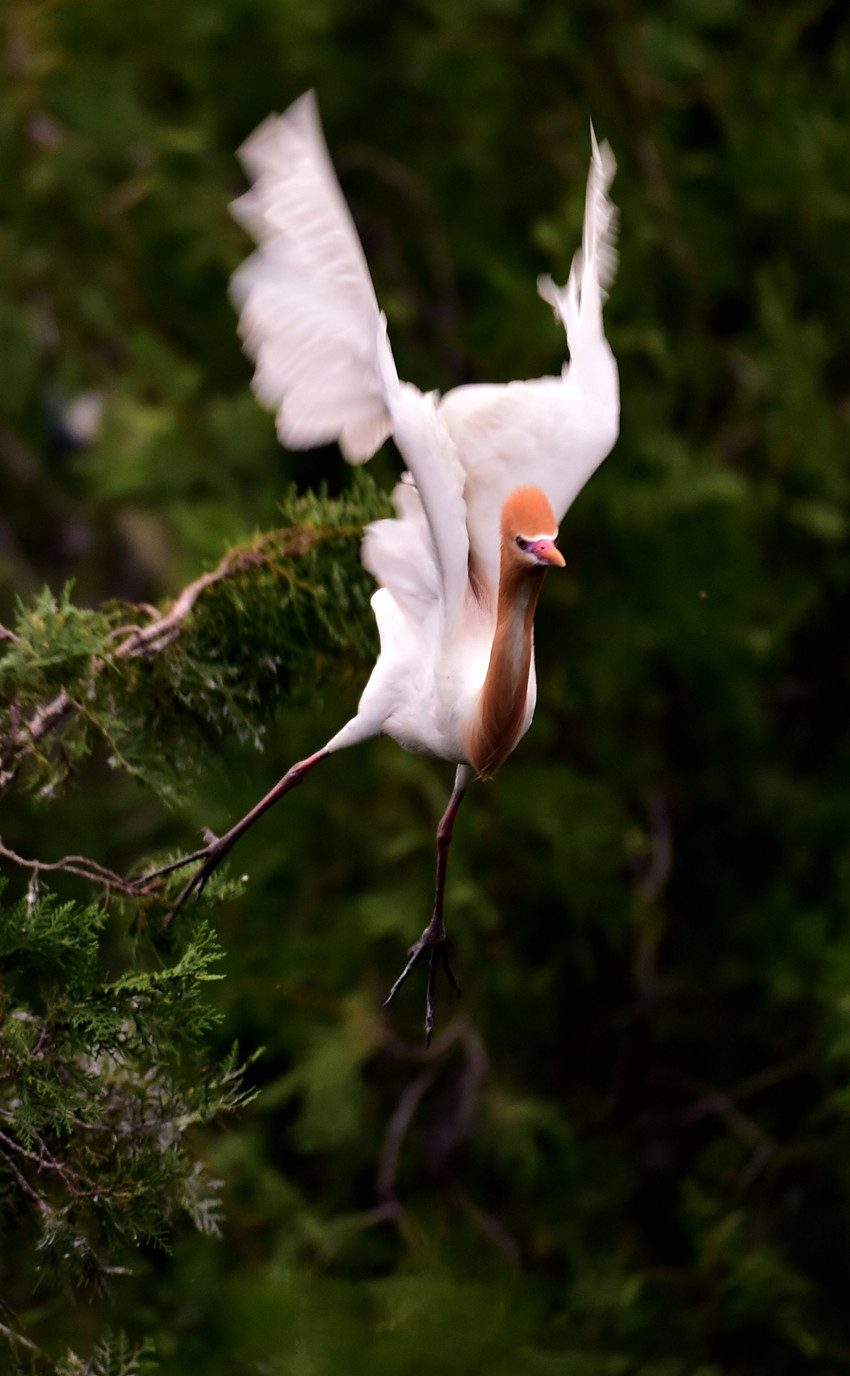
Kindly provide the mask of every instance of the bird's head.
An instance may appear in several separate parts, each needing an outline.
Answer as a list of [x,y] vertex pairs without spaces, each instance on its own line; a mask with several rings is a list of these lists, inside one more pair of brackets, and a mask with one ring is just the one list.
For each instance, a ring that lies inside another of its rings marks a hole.
[[501,516],[501,526],[503,559],[516,569],[544,572],[550,567],[564,567],[565,561],[557,547],[558,527],[550,504],[544,493],[536,486],[519,487],[511,492],[503,504]]

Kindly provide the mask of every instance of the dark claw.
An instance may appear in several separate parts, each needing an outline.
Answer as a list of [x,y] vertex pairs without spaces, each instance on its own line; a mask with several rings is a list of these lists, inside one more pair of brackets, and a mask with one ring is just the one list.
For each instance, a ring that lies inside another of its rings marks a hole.
[[[192,859],[202,859],[202,862],[186,884],[163,921],[163,929],[167,930],[180,910],[194,893],[196,901],[201,897],[209,879],[230,849],[229,845],[223,845],[219,838],[214,838],[204,851],[195,854]],[[206,834],[212,837],[212,832]]]
[[447,939],[441,924],[437,928],[433,922],[425,930],[419,940],[410,948],[408,962],[400,975],[395,981],[384,1003],[385,1007],[391,1002],[409,976],[420,962],[427,951],[430,951],[428,980],[426,992],[426,1010],[425,1029],[426,1045],[430,1045],[434,1022],[434,995],[438,968],[442,965],[455,992],[460,996],[461,990],[448,959],[447,948]]
[[155,880],[158,879],[205,858],[208,853],[208,846],[151,872],[146,873],[131,881],[136,887],[143,887]]
[[441,957],[442,963],[451,985],[459,997],[462,991],[449,962],[448,955],[448,943],[445,942],[441,951]]
[[420,941],[410,948],[408,962],[400,975],[396,980],[384,1002],[383,1006],[387,1006],[393,999],[424,954],[426,949],[425,945]]
[[439,964],[438,947],[433,947],[431,953],[429,967],[429,975],[426,994],[426,1008],[425,1031],[426,1046],[430,1046],[430,1042],[434,1023],[434,995],[437,969]]
[[205,847],[141,877],[133,882],[139,887],[145,887],[155,880],[159,879],[191,864],[199,864],[197,868],[181,891],[172,907],[163,919],[163,929],[167,930],[180,910],[194,893],[196,899],[200,898],[210,877],[224,858],[233,842],[227,843],[227,838],[219,838],[208,829],[204,829],[203,836],[206,843]]

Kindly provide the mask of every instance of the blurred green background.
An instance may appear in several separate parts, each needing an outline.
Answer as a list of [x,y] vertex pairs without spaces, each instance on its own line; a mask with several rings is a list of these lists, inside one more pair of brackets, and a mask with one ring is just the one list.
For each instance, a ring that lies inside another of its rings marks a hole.
[[[234,543],[279,523],[278,499],[291,480],[343,494],[351,476],[335,451],[289,456],[252,398],[226,288],[248,245],[227,211],[243,187],[233,151],[264,116],[315,85],[332,154],[366,249],[402,375],[427,388],[558,371],[564,339],[533,287],[541,270],[563,281],[580,234],[591,119],[617,155],[622,259],[605,318],[622,377],[622,439],[562,525],[565,575],[548,578],[537,622],[540,704],[532,731],[494,783],[473,787],[455,830],[447,914],[463,1001],[441,991],[433,1054],[422,1048],[423,988],[412,982],[386,1015],[380,1001],[430,912],[434,833],[452,771],[381,741],[330,762],[242,842],[232,865],[252,882],[215,917],[225,951],[220,1045],[267,1050],[251,1071],[260,1097],[199,1148],[225,1183],[224,1240],[177,1231],[171,1252],[138,1252],[108,1297],[36,1298],[31,1333],[80,1347],[106,1324],[152,1338],[165,1376],[333,1376],[346,1371],[666,1376],[845,1371],[850,1365],[850,732],[847,727],[850,469],[850,10],[837,0],[666,0],[649,7],[618,0],[398,0],[4,0],[0,39],[0,609],[73,577],[79,603],[172,595]],[[368,666],[334,663],[280,707],[261,752],[227,738],[186,801],[170,813],[134,781],[92,763],[50,812],[16,800],[0,819],[4,840],[29,854],[87,853],[119,869],[158,849],[190,847],[203,823],[221,831],[352,712]],[[6,1230],[2,1267],[14,1270],[15,1233]],[[389,486],[394,460],[383,454],[372,467]]]

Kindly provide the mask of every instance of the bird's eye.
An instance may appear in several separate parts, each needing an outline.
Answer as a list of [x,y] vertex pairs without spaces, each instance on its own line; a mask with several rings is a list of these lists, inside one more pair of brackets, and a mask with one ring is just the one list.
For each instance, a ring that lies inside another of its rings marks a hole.
[[516,536],[516,544],[521,550],[526,551],[528,547],[529,542],[524,538],[520,536]]

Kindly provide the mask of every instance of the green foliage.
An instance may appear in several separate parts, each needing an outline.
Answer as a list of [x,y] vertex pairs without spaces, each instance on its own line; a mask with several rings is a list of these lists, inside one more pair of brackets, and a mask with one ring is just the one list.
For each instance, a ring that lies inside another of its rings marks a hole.
[[[29,1261],[15,1270],[15,1293],[25,1293],[28,1278],[104,1293],[128,1248],[145,1244],[163,1247],[181,1214],[204,1233],[219,1234],[221,1185],[194,1154],[191,1135],[249,1101],[234,1050],[221,1064],[201,1066],[206,1037],[219,1018],[202,996],[222,952],[204,920],[183,931],[179,948],[145,963],[138,948],[132,968],[110,978],[103,957],[110,924],[103,906],[59,901],[55,894],[41,893],[35,875],[24,898],[0,908],[0,1176],[3,1198],[2,1232],[13,1232]],[[146,1371],[142,1355],[121,1339],[105,1338],[88,1365],[70,1355],[57,1371]]]
[[[151,615],[149,610],[114,604],[107,613],[83,611],[71,604],[69,586],[58,600],[45,589],[30,610],[21,601],[0,661],[0,739],[9,781],[25,759],[30,782],[51,793],[99,739],[110,752],[110,764],[126,768],[170,799],[180,795],[181,775],[197,771],[200,748],[230,734],[259,747],[265,722],[283,696],[296,697],[326,679],[334,667],[340,679],[355,678],[377,646],[367,606],[372,587],[358,557],[359,536],[366,521],[387,513],[388,505],[367,476],[361,475],[346,502],[292,491],[280,507],[286,526],[227,554],[216,570],[198,580],[196,595],[176,619]],[[69,723],[60,733],[26,729],[45,717]]]
[[26,1342],[18,1344],[18,1351],[23,1353],[23,1359],[17,1362],[10,1356],[13,1365],[5,1367],[10,1376],[64,1376],[148,1376],[160,1368],[147,1339],[140,1344],[132,1344],[124,1333],[113,1334],[108,1331],[98,1343],[88,1358],[83,1358],[70,1350],[57,1364],[53,1364],[41,1354],[36,1354]]
[[150,1344],[146,1341],[139,1345],[132,1346],[124,1333],[114,1335],[107,1333],[99,1343],[89,1359],[84,1360],[71,1353],[57,1367],[57,1376],[145,1376],[157,1370],[159,1365],[154,1358]]
[[0,664],[0,691],[7,694],[14,688],[22,707],[37,701],[38,697],[63,688],[72,694],[89,671],[93,657],[102,646],[109,624],[102,614],[77,609],[71,602],[72,585],[66,585],[59,599],[53,597],[48,589],[44,590],[31,610],[18,601],[16,624],[16,640],[9,645]]

